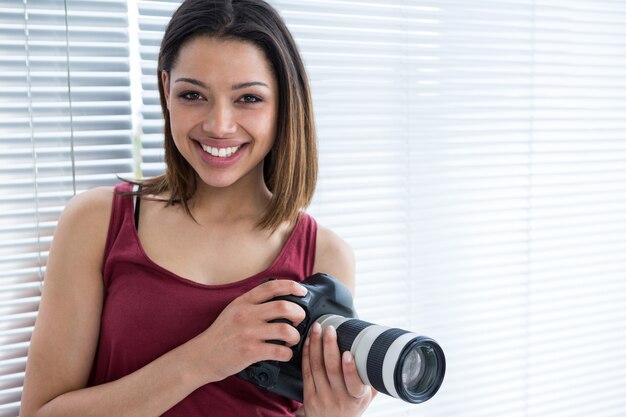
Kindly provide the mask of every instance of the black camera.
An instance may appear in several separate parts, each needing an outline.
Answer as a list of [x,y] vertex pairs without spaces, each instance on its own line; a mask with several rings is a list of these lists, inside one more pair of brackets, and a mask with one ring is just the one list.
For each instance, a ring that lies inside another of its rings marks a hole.
[[401,329],[382,326],[358,320],[350,291],[341,283],[328,275],[319,273],[308,277],[302,284],[309,290],[304,297],[286,296],[275,298],[291,301],[301,306],[306,313],[306,318],[296,327],[302,337],[300,343],[293,347],[294,354],[290,362],[266,361],[258,362],[241,371],[238,376],[270,391],[297,401],[303,402],[303,385],[301,369],[302,346],[312,324],[317,321],[324,328],[332,324],[336,330],[340,352],[349,351],[353,354],[359,375],[364,383],[373,387],[380,392],[411,403],[421,403],[431,398],[442,384],[445,372],[445,358],[441,348],[434,340]]

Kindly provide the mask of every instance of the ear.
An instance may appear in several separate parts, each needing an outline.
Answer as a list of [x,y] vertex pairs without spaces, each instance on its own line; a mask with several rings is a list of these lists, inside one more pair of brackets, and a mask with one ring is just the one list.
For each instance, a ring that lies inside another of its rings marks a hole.
[[162,71],[161,74],[161,81],[163,86],[164,96],[168,110],[170,109],[170,100],[169,102],[170,94],[169,73],[166,71]]

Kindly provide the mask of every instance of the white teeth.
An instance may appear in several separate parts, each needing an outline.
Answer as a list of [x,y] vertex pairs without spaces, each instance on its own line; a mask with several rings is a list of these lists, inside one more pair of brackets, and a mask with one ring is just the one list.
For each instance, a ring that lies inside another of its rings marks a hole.
[[212,156],[219,157],[223,158],[232,156],[235,153],[242,147],[240,146],[223,148],[218,148],[207,146],[203,144],[201,145],[204,151],[212,155]]

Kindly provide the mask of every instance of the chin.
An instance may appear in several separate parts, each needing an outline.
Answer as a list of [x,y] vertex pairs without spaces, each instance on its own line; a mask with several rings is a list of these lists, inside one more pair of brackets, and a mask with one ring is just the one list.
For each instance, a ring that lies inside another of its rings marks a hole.
[[238,181],[229,179],[204,178],[200,177],[199,180],[199,184],[210,188],[221,189],[225,189],[231,187]]

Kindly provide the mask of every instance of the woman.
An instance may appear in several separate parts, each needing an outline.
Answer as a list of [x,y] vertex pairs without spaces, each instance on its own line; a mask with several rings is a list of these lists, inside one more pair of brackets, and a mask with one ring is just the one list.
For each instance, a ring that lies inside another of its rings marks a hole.
[[[186,0],[174,14],[163,38],[158,64],[159,90],[165,122],[165,155],[167,170],[162,176],[140,182],[140,190],[133,191],[130,184],[91,190],[72,199],[58,223],[46,270],[45,287],[30,349],[22,403],[22,416],[291,416],[360,416],[373,397],[373,391],[361,383],[349,351],[340,357],[334,329],[313,328],[303,348],[304,405],[261,389],[234,376],[252,363],[264,360],[288,361],[301,336],[292,325],[272,321],[284,317],[296,325],[304,319],[304,310],[292,302],[270,300],[279,295],[305,295],[306,289],[297,283],[315,271],[329,273],[354,289],[354,259],[348,244],[302,211],[311,200],[316,180],[317,162],[313,117],[307,78],[293,39],[278,14],[262,0],[219,1]],[[266,342],[280,339],[285,345]]]

